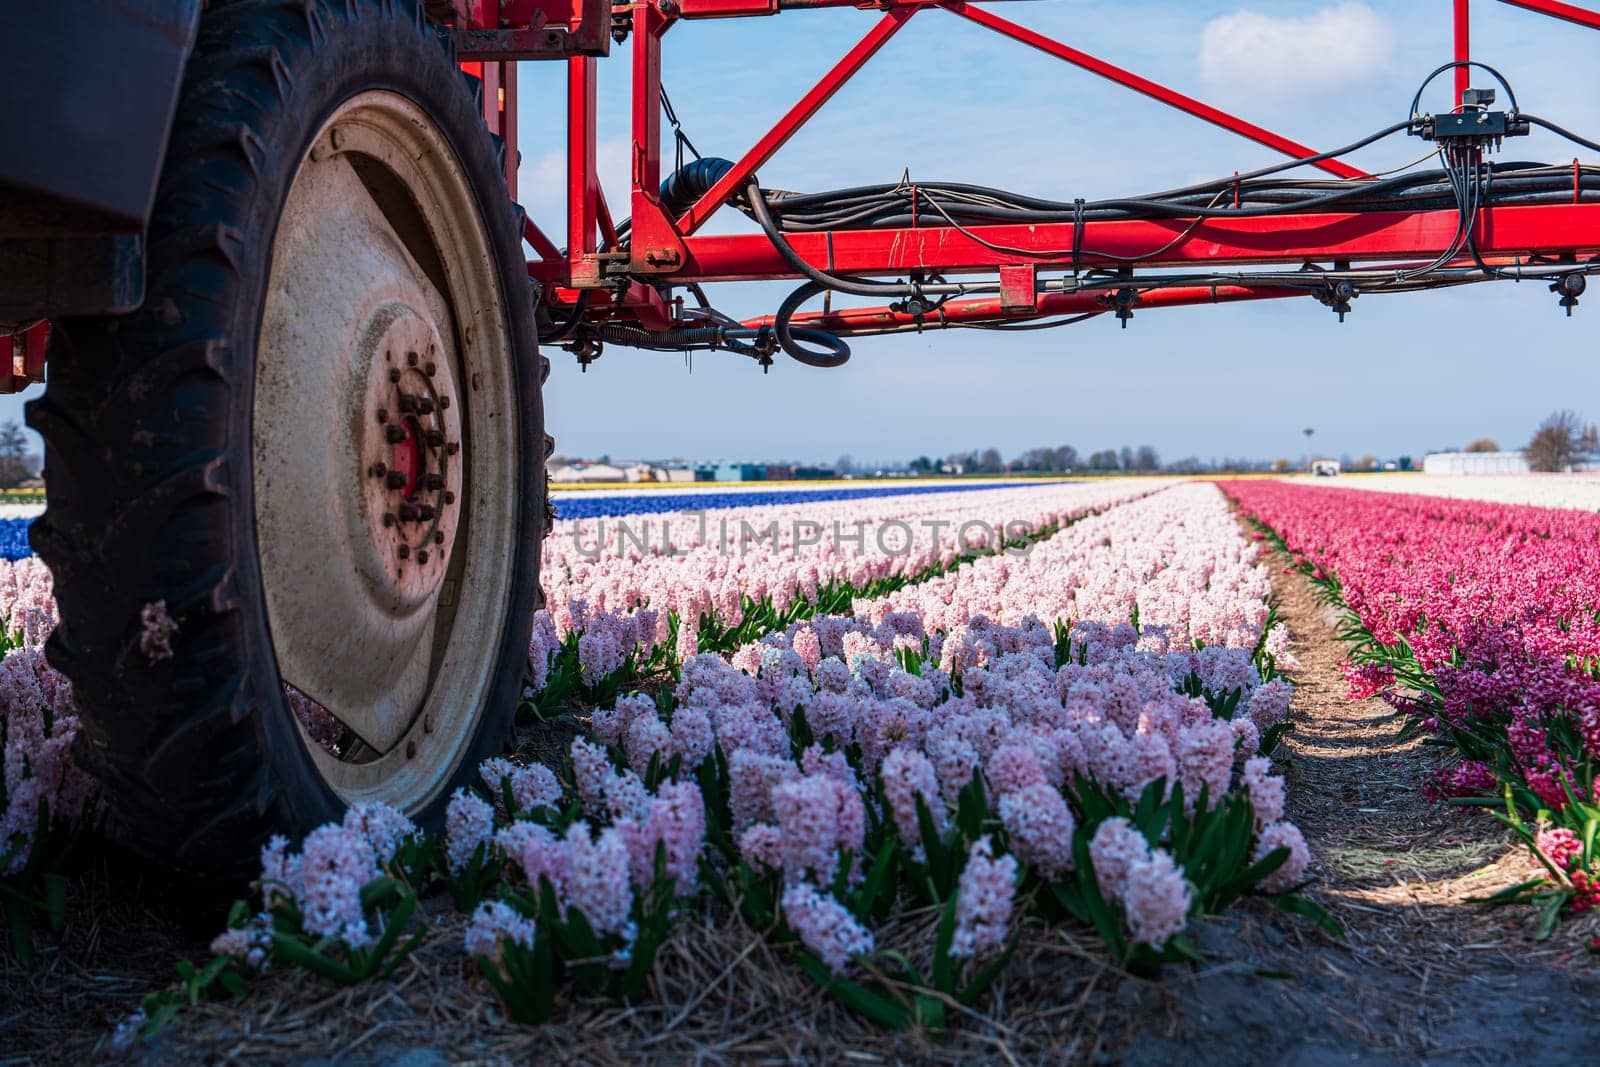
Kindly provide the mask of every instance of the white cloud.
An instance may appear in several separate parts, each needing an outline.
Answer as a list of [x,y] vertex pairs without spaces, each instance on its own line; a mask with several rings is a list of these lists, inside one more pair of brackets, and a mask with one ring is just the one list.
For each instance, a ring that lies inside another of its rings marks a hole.
[[1390,23],[1363,3],[1352,0],[1299,16],[1276,17],[1245,9],[1213,19],[1204,27],[1200,55],[1201,73],[1208,83],[1230,94],[1245,90],[1261,93],[1298,95],[1325,89],[1351,86],[1355,80],[1385,68],[1394,49],[1395,33]]

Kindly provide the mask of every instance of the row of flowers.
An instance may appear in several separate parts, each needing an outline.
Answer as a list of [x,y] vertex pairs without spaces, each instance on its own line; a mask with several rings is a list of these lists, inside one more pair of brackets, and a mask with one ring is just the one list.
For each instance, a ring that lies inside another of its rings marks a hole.
[[1578,474],[1442,475],[1396,474],[1340,478],[1338,487],[1392,493],[1413,494],[1490,503],[1531,505],[1543,507],[1576,509],[1600,513],[1600,476]]
[[41,646],[56,621],[50,573],[35,556],[13,562],[0,559],[0,619],[7,620],[0,637],[0,752],[0,910],[5,918],[12,952],[27,966],[34,960],[34,931],[41,921],[51,929],[59,929],[66,919],[66,872],[104,821],[96,782],[72,760],[71,749],[78,725],[69,682],[46,663]]
[[[1265,576],[1219,494],[1207,485],[1169,490],[1085,519],[1023,556],[983,558],[954,573],[999,567],[994,581],[951,582],[936,593],[939,623],[883,602],[850,616],[825,615],[794,621],[724,655],[701,653],[662,661],[674,680],[654,693],[625,693],[594,712],[589,735],[574,742],[561,771],[491,760],[481,789],[456,795],[442,836],[420,835],[393,811],[362,807],[293,848],[280,840],[265,853],[259,903],[239,910],[206,974],[217,983],[263,966],[293,964],[345,982],[389,973],[427,930],[415,917],[418,897],[439,885],[470,918],[463,949],[515,1019],[547,1019],[565,986],[630,1000],[645,994],[656,950],[682,916],[725,922],[730,909],[790,951],[800,968],[851,1008],[888,1026],[944,1027],[956,1005],[973,1003],[1003,970],[1024,922],[1083,922],[1098,931],[1119,963],[1143,974],[1199,955],[1186,928],[1250,892],[1337,928],[1298,892],[1310,862],[1302,835],[1284,818],[1285,786],[1270,764],[1293,691],[1275,672],[1284,638],[1264,602]],[[939,917],[923,941],[881,940],[895,919],[928,907]],[[1139,582],[1106,584],[1080,605],[1074,583],[1131,569]],[[147,1027],[176,1006],[171,993],[148,1004]]]
[[1542,907],[1538,933],[1548,937],[1564,912],[1586,911],[1600,901],[1594,880],[1600,864],[1600,799],[1595,792],[1595,762],[1600,756],[1600,516],[1580,512],[1313,488],[1266,482],[1237,482],[1224,487],[1322,590],[1327,600],[1345,611],[1351,662],[1347,670],[1352,696],[1380,694],[1411,717],[1411,728],[1426,730],[1447,744],[1457,758],[1429,782],[1429,795],[1455,805],[1484,808],[1519,832],[1545,870],[1541,875],[1490,899],[1497,902],[1533,901]]
[[632,520],[558,520],[545,544],[541,575],[557,634],[565,635],[572,627],[569,604],[582,604],[592,611],[626,612],[647,604],[655,610],[663,628],[669,612],[684,622],[678,632],[680,657],[700,651],[696,638],[737,630],[750,614],[766,611],[759,623],[786,622],[796,603],[838,614],[849,610],[849,594],[885,582],[915,580],[1014,543],[1046,535],[1082,517],[1150,493],[1163,481],[1031,485],[976,491],[675,513]]
[[[545,549],[544,580],[552,609],[536,613],[530,647],[531,682],[527,707],[537,716],[554,713],[574,702],[586,707],[612,702],[620,692],[663,674],[700,651],[728,654],[758,637],[817,615],[847,614],[890,593],[966,570],[972,561],[1039,550],[1075,523],[1161,488],[1165,483],[1146,482],[1013,488],[895,500],[846,501],[827,511],[761,507],[720,512],[709,518],[691,513],[659,518],[650,536],[601,521],[559,523]],[[303,716],[318,733],[314,709],[304,709]],[[761,541],[744,538],[748,531],[765,532]]]

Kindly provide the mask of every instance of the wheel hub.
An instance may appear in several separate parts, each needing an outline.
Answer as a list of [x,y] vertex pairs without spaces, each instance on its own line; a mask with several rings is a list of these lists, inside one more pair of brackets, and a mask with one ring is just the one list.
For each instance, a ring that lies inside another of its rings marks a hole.
[[361,453],[367,461],[358,485],[372,549],[367,573],[374,590],[388,589],[398,605],[413,606],[436,591],[444,577],[460,514],[460,428],[455,376],[434,326],[409,306],[384,306],[363,336],[373,339],[367,358],[367,415],[363,424]]

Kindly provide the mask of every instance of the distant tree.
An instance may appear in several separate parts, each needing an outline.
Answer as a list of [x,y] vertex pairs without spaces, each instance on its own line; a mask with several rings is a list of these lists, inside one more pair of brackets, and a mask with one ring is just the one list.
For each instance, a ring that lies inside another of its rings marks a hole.
[[29,441],[18,422],[12,420],[0,425],[0,487],[12,488],[34,476],[36,467],[29,453]]
[[1291,464],[1287,458],[1279,458],[1272,464],[1272,470],[1276,473],[1285,473],[1289,471]]
[[920,473],[926,473],[934,469],[933,461],[927,455],[922,455],[912,460],[909,466],[912,471]]
[[982,450],[977,457],[977,468],[986,473],[997,473],[1004,470],[1004,463],[1002,455],[998,449],[992,447]]
[[1353,470],[1366,472],[1375,471],[1378,465],[1378,460],[1374,455],[1366,454],[1356,461],[1352,468]]
[[1159,470],[1160,466],[1159,455],[1153,447],[1148,445],[1141,445],[1134,456],[1134,468],[1141,472],[1151,472]]
[[1061,472],[1070,471],[1079,463],[1079,455],[1076,449],[1069,445],[1063,445],[1055,449],[1055,470]]
[[843,454],[836,461],[835,466],[835,471],[838,475],[843,476],[855,473],[856,467],[853,457],[849,454]]
[[1134,454],[1131,448],[1124,446],[1120,451],[1119,457],[1121,468],[1126,471],[1134,469]]
[[1547,417],[1540,425],[1525,451],[1530,466],[1534,471],[1549,472],[1565,471],[1586,453],[1595,451],[1597,431],[1595,426],[1583,427],[1577,413],[1569,410],[1560,410]]
[[1102,450],[1092,453],[1089,459],[1090,468],[1097,471],[1107,471],[1119,469],[1117,455],[1113,450]]
[[1205,467],[1197,457],[1187,457],[1168,464],[1167,469],[1171,472],[1181,474],[1198,474],[1204,471]]
[[1480,438],[1472,441],[1465,446],[1464,451],[1468,453],[1492,453],[1501,451],[1499,443],[1492,438]]

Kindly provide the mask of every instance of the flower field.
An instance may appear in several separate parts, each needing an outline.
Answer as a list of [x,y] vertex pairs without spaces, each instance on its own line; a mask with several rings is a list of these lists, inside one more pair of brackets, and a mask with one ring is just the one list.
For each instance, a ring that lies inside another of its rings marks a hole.
[[1459,757],[1429,784],[1433,795],[1456,805],[1484,807],[1516,829],[1546,868],[1543,873],[1503,892],[1501,901],[1528,900],[1541,905],[1541,934],[1548,936],[1564,912],[1585,912],[1600,902],[1600,888],[1593,881],[1600,858],[1600,798],[1595,795],[1595,760],[1600,754],[1600,516],[1577,511],[1378,493],[1356,493],[1299,485],[1236,482],[1224,487],[1322,587],[1328,600],[1348,611],[1345,635],[1350,642],[1349,684],[1356,695],[1380,691],[1419,728],[1433,734]]
[[[343,985],[383,979],[432,934],[416,917],[422,900],[442,897],[469,921],[460,944],[488,995],[521,1022],[546,1021],[570,989],[632,1001],[646,995],[654,957],[675,923],[732,908],[826,993],[878,1026],[941,1030],[982,997],[1009,960],[1023,923],[1079,924],[1102,939],[1108,959],[1141,975],[1200,956],[1189,927],[1251,893],[1337,929],[1298,889],[1308,874],[1308,845],[1285,815],[1285,782],[1271,768],[1293,689],[1276,674],[1287,642],[1268,605],[1269,581],[1220,494],[1211,486],[1131,481],[873,498],[746,507],[666,518],[651,535],[597,518],[560,521],[545,547],[551,610],[536,619],[527,718],[578,717],[587,724],[559,767],[499,758],[484,765],[478,790],[458,792],[442,834],[428,834],[391,809],[366,804],[298,842],[278,841],[264,854],[255,900],[239,906],[182,993],[155,992],[119,1033],[124,1045],[167,1024],[185,1002],[242,994],[259,973],[295,967]],[[73,727],[64,686],[36,653],[49,624],[48,575],[28,560],[5,569],[20,649],[9,657],[7,768],[29,768],[7,786],[8,867],[18,898],[37,903],[30,928],[60,923],[42,858],[98,819],[91,786],[63,760]],[[880,931],[926,908],[938,916],[927,943],[880,945]]]
[[[517,747],[482,764],[474,784],[454,794],[444,826],[417,826],[396,810],[368,803],[299,840],[274,839],[247,898],[178,959],[176,984],[154,981],[105,1028],[100,1053],[158,1050],[202,1016],[213,1027],[262,998],[364,996],[371,1012],[389,989],[443,981],[452,1011],[531,1035],[562,1033],[599,1011],[682,1020],[716,983],[670,994],[687,946],[742,932],[739,952],[713,956],[713,971],[749,970],[812,1013],[828,1003],[853,1030],[949,1043],[1003,1034],[1048,945],[1072,944],[1082,965],[1152,984],[1223,963],[1215,931],[1270,921],[1306,960],[1343,946],[1348,888],[1324,887],[1318,839],[1295,814],[1326,809],[1317,778],[1295,776],[1317,750],[1296,741],[1300,657],[1328,652],[1299,644],[1281,613],[1285,568],[1345,614],[1338,638],[1351,696],[1379,693],[1452,758],[1413,767],[1432,799],[1493,813],[1525,841],[1534,860],[1490,897],[1539,904],[1536,937],[1600,904],[1600,825],[1591,746],[1600,746],[1600,517],[1585,512],[1266,481],[1202,483],[1152,478],[712,504],[673,494],[678,510],[608,510],[557,522],[543,549],[547,608],[536,613]],[[76,727],[69,688],[38,651],[54,622],[49,575],[36,559],[0,563],[5,765],[1,889],[13,960],[34,970],[58,963],[61,931],[94,919],[75,911],[113,815],[69,756]],[[301,698],[295,711],[333,753],[350,743],[336,720]],[[1279,981],[1282,953],[1254,966]],[[276,1007],[242,1026],[276,1027]]]
[[1600,475],[1523,475],[1435,476],[1411,474],[1362,475],[1338,479],[1338,488],[1393,493],[1400,493],[1508,504],[1519,504],[1600,512]]
[[687,511],[813,503],[989,490],[996,487],[993,482],[931,483],[850,485],[830,484],[811,487],[760,488],[760,483],[746,483],[737,488],[722,487],[712,491],[675,486],[648,492],[564,491],[557,489],[552,493],[559,518],[584,519]]

